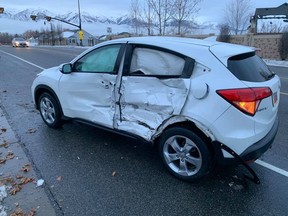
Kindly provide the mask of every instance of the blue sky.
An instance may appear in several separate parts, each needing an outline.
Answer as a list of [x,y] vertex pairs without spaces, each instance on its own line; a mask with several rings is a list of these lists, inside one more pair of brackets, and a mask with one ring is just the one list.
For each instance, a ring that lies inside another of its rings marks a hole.
[[[0,6],[6,8],[24,9],[31,8],[44,8],[55,13],[65,13],[69,11],[73,11],[77,12],[78,0],[38,0],[0,0]],[[90,13],[94,15],[103,15],[108,17],[113,16],[113,17],[130,13],[129,12],[131,0],[93,0],[95,1],[87,0],[80,0],[80,5],[81,11],[85,11]],[[201,9],[198,14],[198,19],[202,21],[220,22],[223,17],[223,11],[226,4],[233,0],[223,0],[219,1],[211,0],[203,0],[199,5]],[[286,2],[282,0],[251,0],[251,6],[254,8],[277,7]]]

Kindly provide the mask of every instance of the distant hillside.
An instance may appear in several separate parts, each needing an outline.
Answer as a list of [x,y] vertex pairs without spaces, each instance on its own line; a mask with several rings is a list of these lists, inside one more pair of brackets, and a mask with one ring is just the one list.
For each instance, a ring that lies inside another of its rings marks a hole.
[[[79,18],[78,13],[74,12],[70,12],[63,14],[55,14],[47,10],[41,9],[26,9],[22,11],[17,11],[14,9],[5,9],[4,13],[0,17],[10,19],[22,21],[27,21],[31,20],[30,16],[32,15],[36,15],[39,19],[44,19],[44,15],[58,18],[73,23],[79,23]],[[131,20],[127,15],[115,18],[111,17],[112,18],[108,18],[104,16],[95,16],[90,14],[86,12],[82,12],[81,15],[81,22],[86,23],[93,23],[95,22],[111,24],[123,25],[124,24],[130,24]]]
[[[20,34],[28,30],[40,30],[40,28],[48,28],[47,22],[45,22],[45,16],[49,16],[57,18],[78,25],[79,23],[79,17],[78,13],[74,12],[68,12],[64,14],[55,14],[47,10],[43,9],[27,9],[20,11],[13,9],[6,8],[4,12],[0,17],[1,32],[20,33]],[[81,19],[82,27],[89,32],[94,35],[100,35],[107,34],[107,27],[112,28],[112,33],[115,34],[123,32],[133,32],[132,23],[131,18],[127,15],[116,17],[96,16],[83,11],[81,14]],[[185,21],[185,27],[195,34],[200,34],[215,33],[217,28],[215,23],[202,23],[201,25],[197,23],[189,21]],[[167,33],[173,34],[173,28],[175,31],[177,24],[175,21],[171,20],[167,25]],[[30,17],[32,14],[37,16],[36,22],[32,25],[31,24],[32,21]],[[21,27],[12,29],[12,26],[17,26],[20,22]],[[71,26],[61,23],[65,28],[71,28]],[[145,34],[147,33],[145,28],[143,28],[141,34]],[[157,28],[155,28],[153,32],[157,35]],[[42,26],[44,22],[46,25]],[[26,25],[28,27],[25,29]],[[34,29],[37,27],[39,29]]]

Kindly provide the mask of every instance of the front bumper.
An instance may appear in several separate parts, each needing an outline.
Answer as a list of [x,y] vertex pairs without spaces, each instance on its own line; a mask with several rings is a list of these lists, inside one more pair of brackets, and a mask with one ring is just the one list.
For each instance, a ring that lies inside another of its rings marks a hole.
[[[244,162],[253,161],[257,159],[267,151],[272,145],[276,136],[279,126],[279,121],[278,116],[275,121],[273,126],[266,136],[246,149],[244,152],[239,155],[242,159]],[[234,158],[226,158],[224,157],[222,152],[221,143],[217,141],[211,142],[214,149],[215,156],[216,161],[220,164],[239,164],[238,160]]]
[[26,43],[16,43],[15,46],[18,47],[22,46],[23,47],[28,47],[28,44]]

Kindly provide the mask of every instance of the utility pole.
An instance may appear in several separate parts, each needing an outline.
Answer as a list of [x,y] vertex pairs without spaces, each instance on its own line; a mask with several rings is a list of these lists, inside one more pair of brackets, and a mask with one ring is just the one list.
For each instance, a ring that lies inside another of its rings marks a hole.
[[[83,34],[84,34],[82,30],[81,18],[80,7],[80,1],[78,0],[78,9],[79,21],[79,25],[71,23],[67,21],[59,19],[55,17],[45,16],[44,18],[48,21],[50,22],[52,20],[56,20],[76,27],[79,28],[78,35],[79,33],[80,46],[83,46]],[[31,15],[30,18],[35,21],[37,17],[36,15]]]
[[81,22],[81,17],[80,8],[80,4],[79,0],[78,1],[78,8],[79,22],[79,34],[80,46],[83,46],[83,34]]

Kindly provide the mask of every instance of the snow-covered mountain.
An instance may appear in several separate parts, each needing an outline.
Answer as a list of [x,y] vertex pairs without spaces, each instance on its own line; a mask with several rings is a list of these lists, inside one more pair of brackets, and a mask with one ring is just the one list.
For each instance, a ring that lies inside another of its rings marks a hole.
[[[28,30],[38,30],[48,28],[49,26],[47,22],[45,22],[45,16],[53,17],[78,25],[79,23],[79,17],[78,13],[74,12],[69,12],[62,14],[55,14],[47,10],[39,8],[37,9],[28,9],[20,11],[13,9],[5,8],[4,14],[0,14],[0,32],[6,32],[14,34],[21,34]],[[100,35],[107,34],[107,29],[108,27],[113,29],[112,33],[115,34],[123,32],[133,32],[131,16],[130,18],[129,15],[125,15],[118,17],[114,17],[98,16],[90,14],[86,12],[82,11],[81,14],[81,20],[82,28],[94,35]],[[217,28],[216,27],[217,23],[203,23],[200,25],[196,23],[187,22],[187,28],[192,28],[196,34],[200,34],[215,33]],[[176,29],[175,21],[172,20],[168,25],[172,29]],[[62,22],[63,28],[71,28],[71,26]],[[37,15],[36,22],[29,17],[32,15]],[[140,34],[146,34],[146,31],[143,27],[143,32]],[[167,28],[167,33],[173,33],[173,31],[169,32]],[[155,33],[157,33],[157,29],[155,29]]]
[[[39,8],[37,9],[26,9],[21,11],[14,9],[5,8],[4,14],[0,14],[0,32],[7,32],[13,34],[21,34],[28,30],[38,30],[50,28],[49,22],[46,22],[45,16],[55,17],[61,20],[64,20],[70,23],[78,25],[79,23],[79,17],[78,13],[74,12],[68,12],[64,14],[55,14],[47,10]],[[123,17],[115,17],[95,16],[83,11],[81,14],[81,20],[82,28],[95,36],[98,35],[98,36],[107,34],[107,28],[109,27],[114,35],[122,32],[127,32],[131,31],[129,24],[130,19],[128,15],[124,15]],[[56,24],[60,23],[64,29],[71,29],[75,28],[70,25],[56,21],[52,21]],[[32,21],[30,15],[36,15],[37,17],[35,21]]]
[[[73,23],[79,23],[79,17],[78,13],[74,12],[68,12],[64,14],[55,14],[47,10],[41,9],[26,9],[22,11],[18,11],[14,9],[5,9],[4,13],[0,17],[5,18],[22,21],[27,21],[31,20],[30,16],[32,15],[36,15],[38,20],[44,19],[45,16],[49,16],[64,20]],[[92,23],[97,22],[111,24],[118,24],[116,25],[127,24],[129,21],[128,16],[126,15],[122,17],[113,18],[115,17],[108,18],[103,16],[98,16],[92,15],[86,12],[81,12],[81,22],[84,23]]]

